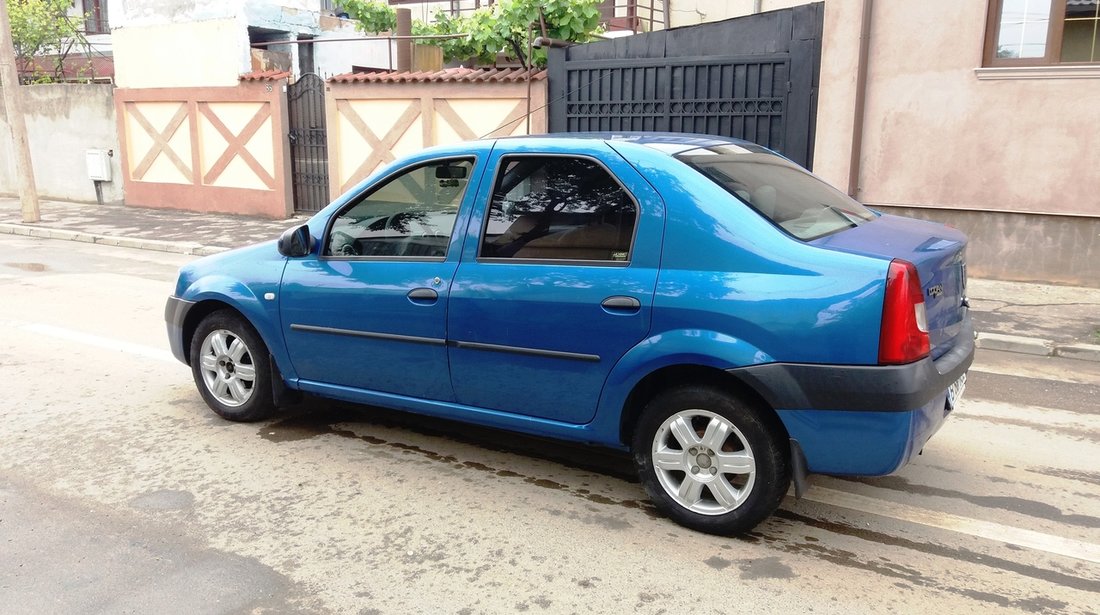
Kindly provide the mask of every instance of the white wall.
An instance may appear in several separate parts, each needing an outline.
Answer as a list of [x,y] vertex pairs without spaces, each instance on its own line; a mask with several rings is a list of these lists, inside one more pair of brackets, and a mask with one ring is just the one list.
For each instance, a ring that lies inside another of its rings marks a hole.
[[[342,38],[359,36],[353,22],[319,13],[320,0],[281,0],[277,3],[266,0],[114,0],[108,12],[112,27],[112,45],[115,61],[116,81],[120,87],[134,88],[183,87],[227,87],[236,85],[239,75],[252,70],[248,27],[285,32],[288,40],[302,36],[318,38]],[[384,41],[315,44],[314,69],[323,76],[351,72],[353,66],[388,67],[390,55]],[[298,45],[277,45],[268,48],[291,54],[294,74],[298,76]]]
[[[33,167],[38,191],[43,198],[92,202],[96,201],[94,185],[86,173],[85,150],[91,148],[111,149],[115,153],[111,160],[113,181],[102,184],[105,202],[122,203],[123,192],[113,88],[110,84],[52,84],[23,87],[25,113]],[[5,116],[0,111],[0,194],[15,194],[18,190],[10,132]]]
[[[754,6],[754,0],[669,0],[670,7],[670,26],[675,27],[693,25],[752,14]],[[762,0],[761,11],[779,10],[809,3],[811,0]],[[846,0],[854,3],[856,0]]]

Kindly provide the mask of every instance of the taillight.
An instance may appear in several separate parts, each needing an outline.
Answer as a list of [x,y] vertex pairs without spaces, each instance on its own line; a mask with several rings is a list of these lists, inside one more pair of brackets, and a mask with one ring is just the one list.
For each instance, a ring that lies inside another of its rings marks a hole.
[[896,259],[889,264],[880,334],[879,364],[901,364],[913,362],[927,356],[930,351],[926,311],[918,273],[913,264],[904,260]]

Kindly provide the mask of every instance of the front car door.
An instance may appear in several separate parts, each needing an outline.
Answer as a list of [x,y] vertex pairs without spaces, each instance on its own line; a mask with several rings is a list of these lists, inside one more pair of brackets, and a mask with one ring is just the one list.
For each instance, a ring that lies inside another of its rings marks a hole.
[[594,415],[605,378],[620,357],[648,335],[660,248],[663,206],[658,195],[625,160],[601,141],[585,141],[565,155],[533,141],[499,142],[490,157],[469,234],[451,292],[448,322],[452,382],[458,403],[575,424],[587,423]]
[[455,226],[466,227],[460,212],[468,210],[475,189],[466,190],[481,171],[472,155],[419,162],[376,183],[335,212],[327,225],[318,256],[288,260],[281,287],[282,326],[291,360],[306,390],[311,383],[403,395],[441,401],[453,401],[446,352],[446,313],[448,286],[457,265],[462,238],[455,239]]

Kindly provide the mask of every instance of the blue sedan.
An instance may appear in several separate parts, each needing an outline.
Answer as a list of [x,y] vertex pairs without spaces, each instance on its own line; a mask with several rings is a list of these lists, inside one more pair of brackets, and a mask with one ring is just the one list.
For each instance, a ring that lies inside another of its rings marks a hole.
[[307,222],[273,241],[198,260],[184,267],[165,311],[174,356],[190,366],[199,392],[214,412],[231,421],[261,421],[300,392],[631,451],[643,486],[661,512],[687,527],[721,535],[748,531],[774,511],[792,484],[801,495],[808,474],[879,475],[895,472],[920,450],[957,404],[975,348],[965,293],[965,235],[946,226],[872,212],[776,153],[746,142],[698,134],[559,135],[482,141],[432,148],[395,162],[348,192]]

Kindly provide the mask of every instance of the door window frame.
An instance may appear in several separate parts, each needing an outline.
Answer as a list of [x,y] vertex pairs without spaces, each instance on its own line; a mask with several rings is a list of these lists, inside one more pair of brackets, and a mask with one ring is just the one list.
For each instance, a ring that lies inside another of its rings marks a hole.
[[[480,263],[493,264],[557,264],[577,266],[593,266],[628,267],[633,260],[639,227],[642,221],[642,204],[613,171],[596,156],[585,154],[575,154],[555,152],[542,153],[525,151],[518,153],[504,153],[498,158],[489,188],[479,235],[477,239],[476,261]],[[486,240],[491,211],[499,180],[508,162],[518,158],[560,158],[579,159],[593,162],[605,172],[635,205],[635,218],[626,260],[621,261],[607,260],[497,257],[482,255],[483,249]]]
[[[318,260],[347,261],[429,262],[445,262],[451,253],[451,245],[460,226],[463,203],[471,196],[471,185],[477,173],[479,158],[475,153],[466,155],[454,155],[441,158],[419,161],[394,170],[373,182],[361,192],[353,197],[330,216],[325,225],[321,243],[318,250]],[[401,256],[379,255],[342,255],[326,254],[330,242],[332,229],[337,219],[344,213],[360,204],[400,175],[412,172],[427,166],[437,165],[456,161],[471,162],[471,167],[467,185],[459,202],[455,222],[452,226],[447,245],[447,253],[442,256]],[[475,184],[473,194],[478,191]]]

